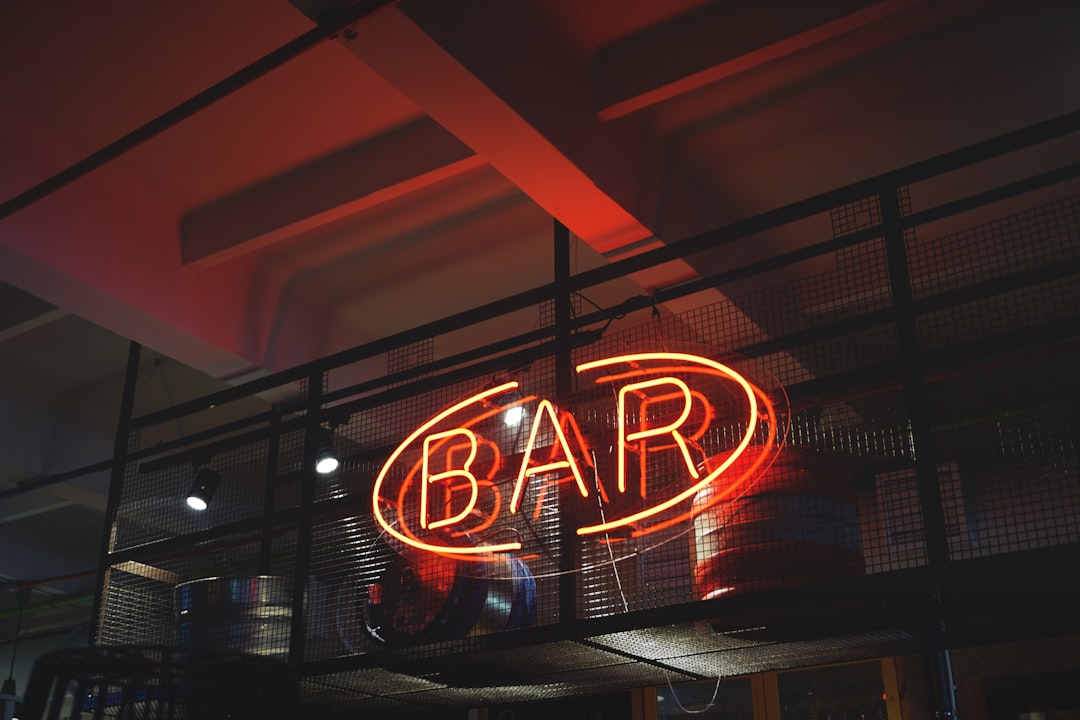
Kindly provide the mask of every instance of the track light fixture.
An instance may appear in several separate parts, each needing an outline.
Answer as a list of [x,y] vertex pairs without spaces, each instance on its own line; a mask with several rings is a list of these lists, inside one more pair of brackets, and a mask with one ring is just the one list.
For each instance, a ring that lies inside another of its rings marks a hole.
[[315,450],[313,456],[315,469],[317,473],[324,475],[332,473],[338,468],[339,462],[333,442],[331,430],[321,426],[316,429],[315,442]]
[[221,481],[220,475],[213,468],[198,464],[192,484],[187,497],[187,503],[190,508],[199,511],[205,510],[212,499]]

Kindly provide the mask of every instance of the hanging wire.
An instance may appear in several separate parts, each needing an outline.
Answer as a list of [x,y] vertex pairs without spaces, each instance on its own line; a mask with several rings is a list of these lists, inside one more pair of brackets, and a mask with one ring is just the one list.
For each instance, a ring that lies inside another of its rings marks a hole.
[[[605,533],[605,539],[609,540],[605,544],[624,610],[624,612],[629,612],[628,602],[626,597],[616,561],[611,547],[610,538],[610,534]],[[592,451],[594,483],[601,520],[603,524],[607,523],[602,500],[597,467],[598,464],[595,451]]]
[[712,695],[708,703],[703,707],[699,709],[693,710],[686,708],[681,702],[671,683],[670,677],[665,671],[665,676],[670,693],[672,697],[681,711],[687,714],[702,714],[709,710],[715,705],[722,678],[722,674],[718,674],[716,684]]
[[[652,306],[655,314],[659,312],[656,308],[655,302],[650,295],[638,294],[629,297],[615,307],[623,308],[621,312],[616,313],[609,317],[601,329],[600,334],[603,335],[615,320],[621,320],[625,318],[628,312]],[[603,312],[609,311],[612,308],[604,308],[594,301],[579,291],[574,290],[573,294],[586,302],[597,310]]]
[[160,366],[160,358],[157,358],[151,370],[138,384],[136,388],[136,396],[156,374]]
[[[136,386],[136,395],[160,372],[162,382],[170,408],[174,407],[175,403],[172,395],[171,390],[164,368],[161,357],[154,357],[153,370]],[[176,424],[180,438],[186,437],[180,418],[178,416],[174,421]]]
[[654,321],[653,326],[655,336],[664,352],[671,352],[667,340],[663,331],[663,320],[656,300],[655,291],[650,291],[647,297],[651,309],[652,317]]
[[[175,404],[169,383],[160,357],[155,358],[155,369],[160,371],[163,384],[170,407],[175,407]],[[181,438],[186,437],[180,418],[176,416],[175,421]]]

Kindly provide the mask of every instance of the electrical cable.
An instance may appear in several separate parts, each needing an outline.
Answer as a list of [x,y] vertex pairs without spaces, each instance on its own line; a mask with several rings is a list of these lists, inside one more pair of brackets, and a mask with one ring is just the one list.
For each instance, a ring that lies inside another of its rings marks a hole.
[[712,708],[715,704],[722,678],[722,675],[718,674],[716,684],[712,696],[707,704],[702,708],[695,710],[688,709],[682,704],[673,688],[669,675],[665,671],[665,676],[671,696],[675,701],[681,711],[687,714],[701,714],[706,712]]
[[[165,389],[167,398],[169,402],[169,407],[175,407],[175,403],[171,391],[164,368],[161,363],[161,358],[155,358],[155,365],[156,369],[160,369],[162,381]],[[175,421],[181,438],[186,437],[179,415],[175,419]]]
[[[611,546],[609,533],[605,533],[605,539],[609,541],[605,543],[618,589],[625,612],[629,612],[629,607],[625,592],[622,584],[617,565]],[[597,460],[595,451],[592,451],[594,482],[599,510],[602,523],[606,525],[607,522],[602,501],[597,466]]]
[[[599,335],[603,336],[614,321],[624,319],[628,312],[639,309],[650,304],[650,295],[633,295],[617,305],[623,311],[615,313],[609,317],[600,331]],[[573,294],[582,299],[601,312],[608,312],[611,308],[604,308],[589,298],[579,291],[573,291]],[[655,303],[653,300],[652,304],[655,310]],[[642,301],[645,301],[645,305],[642,305]]]
[[[595,302],[579,291],[573,291],[573,294],[585,301],[591,305],[595,308],[600,311],[604,311],[607,309],[602,307]],[[621,319],[625,316],[625,312],[614,317]]]

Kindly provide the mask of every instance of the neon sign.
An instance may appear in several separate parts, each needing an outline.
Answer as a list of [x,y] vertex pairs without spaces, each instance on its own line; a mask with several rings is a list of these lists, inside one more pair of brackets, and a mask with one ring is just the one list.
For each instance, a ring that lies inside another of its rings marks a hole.
[[[715,503],[747,489],[777,445],[777,418],[770,396],[728,365],[691,353],[655,352],[622,355],[577,365],[576,372],[586,386],[599,390],[576,404],[573,412],[556,406],[551,400],[534,396],[523,397],[517,380],[486,388],[447,407],[419,426],[391,453],[374,482],[371,505],[375,520],[389,536],[412,548],[465,559],[482,559],[490,554],[522,550],[522,527],[530,528],[565,485],[565,501],[581,512],[571,512],[577,536],[612,542],[611,532],[630,538],[645,536],[691,519],[705,508],[691,502],[706,487]],[[520,427],[499,417],[513,409]],[[753,462],[734,464],[752,448]]]

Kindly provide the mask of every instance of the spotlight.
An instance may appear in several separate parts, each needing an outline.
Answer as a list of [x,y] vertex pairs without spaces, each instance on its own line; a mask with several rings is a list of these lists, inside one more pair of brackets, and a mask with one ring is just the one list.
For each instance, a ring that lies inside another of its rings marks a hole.
[[221,480],[220,475],[210,467],[200,466],[197,470],[187,497],[187,505],[196,511],[202,511],[207,508]]
[[504,424],[511,427],[519,425],[524,416],[525,412],[524,408],[520,405],[516,405],[511,407],[509,407],[504,413],[503,418]]
[[339,461],[333,443],[331,431],[325,428],[319,427],[316,434],[314,458],[315,468],[316,472],[323,475],[332,473],[339,467]]
[[[501,419],[506,427],[517,427],[527,415],[524,405],[525,400],[517,390],[511,389],[501,394],[495,402],[484,401],[485,407],[495,411],[501,410]],[[502,381],[497,379],[493,379],[490,388]]]

